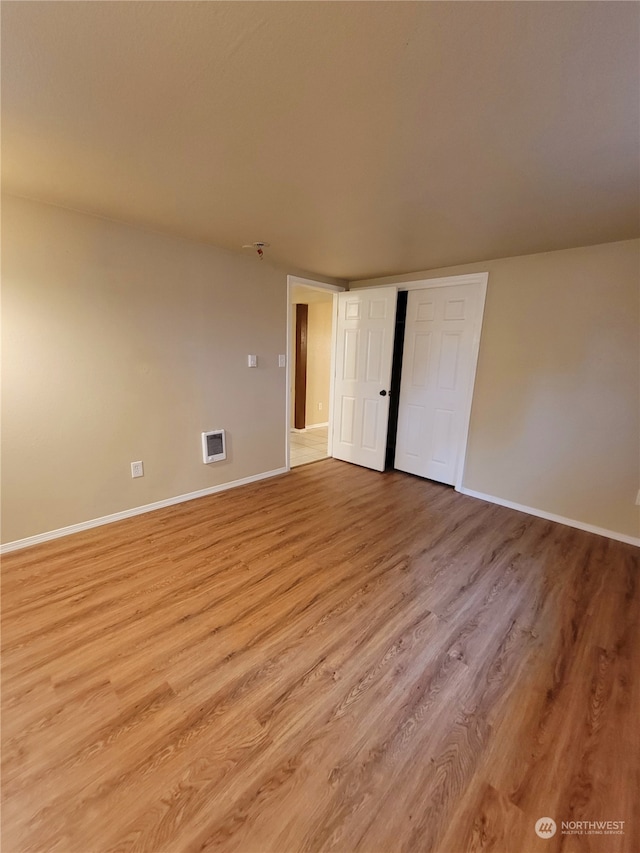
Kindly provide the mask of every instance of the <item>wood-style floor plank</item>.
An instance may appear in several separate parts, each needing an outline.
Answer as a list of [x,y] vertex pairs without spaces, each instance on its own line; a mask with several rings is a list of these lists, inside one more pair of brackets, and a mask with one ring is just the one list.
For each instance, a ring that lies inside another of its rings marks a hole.
[[[637,853],[640,849],[640,687],[639,549],[456,494],[450,488],[396,472],[379,474],[329,459],[273,479],[6,555],[2,567],[2,836],[4,853],[194,853],[202,850],[223,853],[538,853]],[[624,835],[562,835],[562,821],[624,821]],[[543,815],[556,819],[559,829],[551,840],[537,837],[533,824]]]

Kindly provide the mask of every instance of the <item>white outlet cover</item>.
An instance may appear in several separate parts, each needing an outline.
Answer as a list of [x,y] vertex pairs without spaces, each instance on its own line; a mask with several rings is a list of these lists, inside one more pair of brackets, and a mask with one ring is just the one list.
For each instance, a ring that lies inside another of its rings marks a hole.
[[247,361],[248,367],[253,368],[257,367],[257,355],[248,355],[247,357]]
[[143,461],[131,462],[131,477],[133,478],[144,477]]
[[278,366],[281,368],[286,367],[286,355],[282,354],[278,354]]

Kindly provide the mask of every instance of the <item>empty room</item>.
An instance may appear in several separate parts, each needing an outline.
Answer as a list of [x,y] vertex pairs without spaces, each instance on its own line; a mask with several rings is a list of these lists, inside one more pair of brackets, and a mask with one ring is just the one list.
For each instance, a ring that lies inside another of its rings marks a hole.
[[638,2],[305,2],[189,0],[1,0],[2,238],[1,583],[1,838],[3,853],[634,853],[640,849],[640,8]]

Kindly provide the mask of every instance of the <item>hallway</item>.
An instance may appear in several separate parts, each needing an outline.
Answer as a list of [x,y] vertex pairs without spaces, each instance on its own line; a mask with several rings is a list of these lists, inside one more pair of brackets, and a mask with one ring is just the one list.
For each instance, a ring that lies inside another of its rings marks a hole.
[[295,467],[317,461],[328,457],[328,426],[313,428],[308,429],[304,432],[290,431],[290,467]]

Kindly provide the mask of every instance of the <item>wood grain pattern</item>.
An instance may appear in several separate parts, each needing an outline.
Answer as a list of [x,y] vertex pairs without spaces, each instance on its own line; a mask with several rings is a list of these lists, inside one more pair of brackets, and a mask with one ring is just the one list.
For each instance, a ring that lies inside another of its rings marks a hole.
[[[126,851],[252,853],[423,853],[559,853],[636,853],[640,848],[640,689],[640,602],[638,549],[456,494],[449,488],[395,472],[382,475],[330,459],[273,479],[7,555],[3,560],[2,809],[3,853],[120,853]],[[624,835],[561,835],[560,821],[625,820]],[[532,827],[541,816],[552,816],[560,827],[554,839],[538,839]]]

